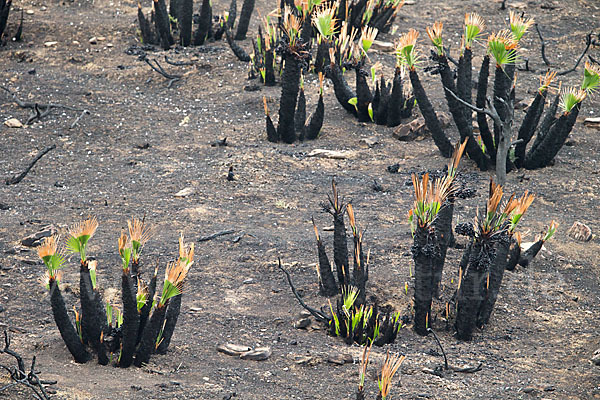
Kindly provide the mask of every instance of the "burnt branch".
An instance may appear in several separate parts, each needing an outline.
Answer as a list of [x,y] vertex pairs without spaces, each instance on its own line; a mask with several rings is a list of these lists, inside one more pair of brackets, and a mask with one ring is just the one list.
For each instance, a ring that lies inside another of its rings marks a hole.
[[540,40],[541,44],[541,55],[544,62],[548,67],[551,67],[551,64],[547,58],[545,52],[546,44],[541,32],[537,23],[535,24],[534,24]]
[[[174,83],[180,80],[182,76],[178,75],[170,74],[164,70],[160,64],[156,59],[150,60],[144,55],[140,58],[145,62],[155,71],[161,75],[165,78],[169,80],[167,88],[171,88]],[[154,63],[153,65],[152,60]]]
[[220,232],[219,232],[206,236],[202,237],[197,240],[198,242],[202,242],[209,241],[218,237],[227,235],[232,234],[236,232],[235,230],[225,230]]
[[[568,74],[574,72],[588,51],[591,46],[595,42],[593,39],[594,33],[592,30],[586,37],[586,45],[584,49],[576,61],[573,67],[562,71],[557,72],[557,76],[563,76]],[[539,37],[541,44],[541,55],[544,62],[549,68],[551,65],[545,54],[546,44],[539,27],[536,22],[535,27]]]
[[43,156],[52,150],[56,148],[55,144],[50,146],[39,152],[37,156],[30,163],[23,172],[18,175],[16,175],[9,179],[5,180],[6,185],[12,185],[20,183],[33,167]]
[[189,66],[194,65],[194,62],[192,61],[174,61],[169,58],[168,55],[165,55],[165,62],[168,64],[175,66]]
[[278,259],[278,267],[286,276],[289,285],[293,293],[299,304],[314,316],[317,321],[322,322],[328,322],[329,319],[324,313],[309,306],[304,302],[297,292],[292,282],[290,274],[283,268],[282,264],[280,259]]

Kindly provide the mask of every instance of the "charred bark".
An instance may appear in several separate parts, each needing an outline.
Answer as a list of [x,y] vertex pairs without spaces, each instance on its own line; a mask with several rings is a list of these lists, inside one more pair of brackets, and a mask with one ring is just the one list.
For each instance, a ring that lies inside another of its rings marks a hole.
[[346,81],[343,75],[341,68],[338,64],[331,63],[326,69],[326,76],[332,80],[334,87],[334,93],[338,101],[343,108],[350,113],[356,116],[357,112],[356,108],[351,104],[349,102],[351,99],[356,97],[356,95],[349,86]]
[[415,231],[414,240],[411,250],[415,266],[415,280],[414,303],[415,312],[414,327],[417,334],[425,337],[428,333],[428,323],[431,319],[430,315],[433,292],[435,270],[434,263],[434,254],[437,250],[436,239],[428,227],[423,228],[419,226]]
[[122,335],[122,344],[121,355],[119,361],[119,367],[126,368],[131,365],[136,347],[138,335],[140,319],[137,309],[137,305],[136,294],[133,290],[133,283],[128,271],[123,270],[121,286],[122,292],[123,314]]
[[142,336],[142,339],[135,353],[135,357],[133,364],[137,367],[141,367],[145,364],[147,364],[156,347],[156,341],[164,322],[167,304],[163,305],[159,304],[154,310],[146,327]]
[[235,40],[242,40],[246,39],[246,35],[248,30],[249,24],[254,7],[255,3],[255,0],[244,0],[236,33]]
[[278,129],[278,134],[283,142],[290,144],[295,143],[297,136],[294,127],[294,117],[298,95],[300,82],[300,68],[294,54],[288,53],[284,56],[285,62],[282,78],[282,89],[280,101]]

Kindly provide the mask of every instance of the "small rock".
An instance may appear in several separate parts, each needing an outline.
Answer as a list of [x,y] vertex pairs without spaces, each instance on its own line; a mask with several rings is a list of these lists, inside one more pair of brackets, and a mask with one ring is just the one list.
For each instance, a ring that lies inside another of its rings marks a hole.
[[22,128],[23,126],[23,125],[18,119],[14,118],[7,119],[9,120],[4,121],[4,125],[5,125],[10,128]]
[[343,159],[354,158],[356,152],[352,151],[341,151],[321,149],[314,149],[307,155],[310,157],[316,157],[334,159]]
[[330,354],[327,359],[327,362],[339,365],[343,365],[347,363],[353,363],[354,361],[352,355],[348,354]]
[[244,280],[243,283],[244,284],[250,284],[254,283],[254,282],[253,278],[248,278]]
[[98,38],[97,37],[93,37],[89,39],[89,43],[93,45],[97,44],[98,40]]
[[247,346],[243,345],[239,345],[230,343],[225,343],[227,344],[222,344],[217,346],[217,351],[231,356],[237,356],[247,352],[251,351],[251,348]]
[[57,229],[52,225],[50,225],[43,228],[39,231],[26,237],[21,240],[21,245],[28,247],[34,247],[39,246],[44,238],[49,237],[57,233]]
[[56,41],[47,41],[49,42],[45,42],[44,45],[46,47],[52,47],[59,43]]
[[34,11],[30,9],[28,9],[27,11],[26,9],[26,14],[29,15],[34,15]]
[[176,197],[181,198],[189,196],[195,193],[195,189],[191,187],[188,187],[181,190],[174,195]]
[[304,365],[309,363],[313,358],[310,356],[299,356],[295,359],[295,363],[299,365]]
[[546,386],[544,389],[545,392],[551,392],[556,390],[556,387],[553,385],[548,385],[550,386]]
[[293,323],[294,328],[299,329],[305,329],[311,325],[312,321],[310,318],[302,318]]
[[271,356],[272,352],[270,348],[268,347],[260,347],[246,352],[245,352],[240,355],[240,358],[245,360],[262,361],[267,359]]
[[586,225],[576,220],[570,229],[566,232],[570,237],[576,240],[583,241],[587,242],[587,241],[591,240],[592,236],[592,232],[590,228]]
[[591,359],[592,363],[598,366],[600,366],[600,349],[599,349],[595,351],[594,355]]
[[111,48],[115,46],[111,43],[107,43],[106,46],[107,48]]
[[43,6],[39,9],[42,11],[46,11],[47,9],[47,7],[45,6]]
[[0,210],[4,210],[3,211],[11,209],[9,205],[4,203],[0,203]]
[[395,51],[395,47],[393,43],[384,41],[374,40],[372,44],[373,49],[385,52],[391,52]]
[[374,138],[363,138],[359,140],[359,144],[363,147],[371,148],[375,146],[379,142]]
[[591,118],[586,118],[584,121],[584,125],[597,128],[600,128],[600,117],[589,117]]
[[309,317],[312,315],[308,310],[303,310],[299,312],[299,314],[300,318],[304,318]]
[[531,393],[535,391],[535,388],[531,387],[527,387],[522,390],[525,393]]

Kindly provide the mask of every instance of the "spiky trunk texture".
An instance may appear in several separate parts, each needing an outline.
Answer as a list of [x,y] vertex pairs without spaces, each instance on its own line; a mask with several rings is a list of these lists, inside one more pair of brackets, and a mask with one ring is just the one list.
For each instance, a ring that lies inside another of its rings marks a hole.
[[557,119],[556,114],[558,107],[560,99],[560,93],[557,93],[553,101],[547,110],[537,131],[537,135],[528,153],[534,152],[537,148],[543,141],[547,135],[550,129]]
[[426,126],[431,133],[434,141],[440,152],[444,157],[449,158],[451,157],[453,151],[453,147],[441,127],[441,125],[421,83],[416,70],[410,69],[409,74],[415,97],[420,110],[425,120]]
[[145,303],[142,307],[139,314],[139,324],[138,333],[136,341],[136,346],[141,340],[142,334],[148,320],[156,291],[157,277],[155,273],[151,279],[150,283],[148,287],[148,296]]
[[529,152],[526,156],[524,166],[527,169],[536,169],[548,166],[563,146],[567,139],[575,123],[581,107],[581,102],[573,107],[570,113],[561,115],[535,150]]
[[527,145],[533,136],[537,127],[545,106],[546,94],[538,91],[533,101],[529,107],[518,133],[518,139],[522,141],[516,144],[515,149],[515,164],[517,168],[522,167],[525,158]]
[[155,352],[156,341],[161,328],[162,328],[168,304],[163,305],[158,305],[154,310],[146,327],[142,336],[142,339],[135,353],[134,365],[137,367],[141,367],[149,362],[151,355]]
[[330,297],[334,296],[339,293],[339,290],[334,277],[329,259],[325,250],[325,246],[319,238],[317,241],[318,258],[319,262],[318,264],[320,280],[320,294],[325,296]]
[[244,0],[236,33],[235,40],[242,40],[246,39],[246,35],[248,30],[249,24],[254,7],[255,3],[255,0]]
[[279,117],[278,134],[283,142],[290,144],[296,142],[297,136],[294,127],[294,117],[298,95],[300,82],[300,70],[298,62],[293,54],[287,53],[285,56],[285,63],[282,78],[282,89],[280,101]]
[[304,127],[306,119],[306,100],[304,90],[301,86],[299,92],[295,116],[294,117],[294,127],[295,131],[298,136],[300,141],[304,141]]
[[136,294],[133,290],[133,282],[128,272],[124,270],[122,277],[121,287],[122,291],[123,314],[122,335],[122,344],[121,355],[119,361],[119,367],[126,368],[131,365],[136,347],[138,336],[140,319],[137,310],[137,305]]
[[154,0],[155,21],[155,25],[160,41],[160,45],[164,50],[168,50],[173,43],[174,45],[174,40],[171,34],[169,16],[166,5],[165,0]]
[[306,131],[306,139],[311,140],[317,139],[320,133],[323,124],[324,118],[324,105],[323,96],[321,92],[318,102],[317,107],[315,111],[311,117],[308,125]]
[[495,254],[493,262],[490,267],[489,274],[489,285],[486,285],[486,294],[482,302],[477,318],[477,326],[482,327],[488,324],[491,314],[495,305],[502,281],[505,270],[507,266],[507,260],[510,247],[510,239],[507,234],[502,234],[502,237],[496,242],[495,249]]
[[511,241],[506,268],[509,271],[513,271],[516,267],[521,256],[521,249],[520,245],[513,235],[513,237],[511,237]]
[[326,76],[333,81],[334,89],[334,93],[338,101],[343,108],[350,113],[356,116],[357,115],[357,111],[354,105],[350,104],[349,100],[357,96],[356,95],[349,86],[346,81],[343,75],[341,68],[338,64],[330,64],[326,69]]
[[336,267],[338,281],[338,285],[341,287],[349,284],[350,280],[349,263],[346,230],[344,220],[344,213],[340,213],[334,212],[333,216],[334,218],[334,263]]
[[154,32],[150,23],[144,15],[141,7],[138,7],[138,11],[137,15],[141,36],[142,42],[145,44],[157,44],[157,41]]
[[428,321],[431,322],[430,313],[432,300],[434,279],[434,254],[437,250],[437,246],[435,235],[431,232],[429,227],[419,227],[415,230],[414,241],[411,250],[415,266],[415,279],[414,302],[415,313],[414,324],[414,328],[417,334],[423,336],[427,336]]
[[[505,107],[509,103],[509,99],[511,91],[514,74],[514,64],[509,64],[502,68],[496,65],[494,86],[493,90],[494,96],[493,104],[501,121],[505,121],[510,111]],[[497,147],[493,149],[495,155],[500,139],[500,135],[502,130],[502,126],[494,123],[494,141]],[[496,156],[496,163],[498,159]]]
[[164,327],[163,331],[162,340],[157,349],[156,348],[156,353],[161,354],[166,354],[170,344],[172,336],[174,332],[177,323],[181,308],[182,294],[178,294],[180,295],[175,296],[169,300],[169,304],[167,308]]
[[265,83],[264,81],[265,86],[275,86],[276,84],[274,68],[274,58],[273,51],[274,50],[270,49],[265,51],[264,63],[265,71]]
[[49,281],[50,299],[53,316],[62,338],[71,354],[77,363],[84,363],[88,361],[90,356],[80,339],[74,326],[69,318],[62,295],[57,283],[53,278]]
[[[483,60],[478,77],[476,103],[476,107],[482,109],[486,107],[486,101],[488,81],[489,74],[490,56],[486,55]],[[480,133],[480,136],[485,147],[487,156],[491,158],[492,163],[495,162],[495,146],[494,139],[488,125],[487,117],[485,113],[477,113],[477,120]]]
[[371,122],[371,120],[368,109],[369,105],[372,101],[373,97],[367,82],[367,73],[361,67],[357,67],[355,71],[356,71],[356,88],[357,98],[358,118],[359,122]]
[[433,224],[436,237],[436,241],[439,247],[439,253],[436,254],[434,258],[434,263],[433,294],[436,298],[440,296],[440,285],[442,278],[444,265],[448,247],[452,238],[452,223],[454,207],[454,198],[449,196],[442,206]]

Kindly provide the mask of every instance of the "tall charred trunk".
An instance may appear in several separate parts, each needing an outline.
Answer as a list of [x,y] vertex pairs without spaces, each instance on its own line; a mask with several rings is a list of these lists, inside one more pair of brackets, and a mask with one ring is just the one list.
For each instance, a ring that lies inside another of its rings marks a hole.
[[285,63],[282,78],[282,89],[280,101],[279,117],[278,134],[283,142],[290,144],[295,142],[297,138],[294,128],[294,117],[300,82],[300,69],[298,63],[293,54],[287,53],[285,56]]
[[512,236],[511,241],[506,268],[509,271],[513,271],[516,267],[521,256],[521,249],[520,244],[514,236]]
[[154,310],[146,327],[139,345],[135,353],[134,365],[137,367],[141,367],[145,364],[147,364],[152,354],[154,353],[156,345],[156,341],[163,324],[167,307],[168,304],[162,305],[159,304]]
[[461,283],[457,295],[457,310],[455,326],[458,338],[465,341],[471,340],[473,331],[475,327],[478,311],[480,308],[483,298],[482,288],[485,287],[487,267],[482,259],[489,259],[487,251],[479,240],[475,240],[470,247],[468,266],[462,269]]
[[317,139],[320,133],[323,124],[324,118],[324,106],[323,95],[321,92],[318,102],[317,107],[315,111],[311,117],[308,125],[306,128],[306,140],[312,140]]
[[140,319],[137,310],[137,305],[136,294],[133,290],[133,282],[128,272],[124,270],[122,276],[121,288],[122,290],[123,315],[122,336],[122,344],[121,355],[119,361],[119,367],[126,368],[131,365],[136,347],[138,335]]
[[519,259],[518,264],[523,267],[527,267],[539,252],[543,246],[544,241],[540,239],[530,246],[525,252],[521,252],[521,255]]
[[349,86],[346,81],[343,75],[341,68],[338,64],[331,63],[327,69],[326,67],[326,76],[332,80],[334,87],[334,93],[338,101],[343,108],[350,113],[356,116],[357,112],[356,108],[351,104],[349,102],[351,99],[356,97],[356,95]]
[[276,84],[274,68],[274,57],[272,48],[265,51],[264,63],[265,73],[265,83],[264,81],[265,86],[275,86]]
[[338,283],[341,287],[349,284],[350,275],[349,270],[349,262],[346,231],[344,220],[344,212],[339,212],[341,213],[334,212],[333,216],[334,218],[334,263],[337,271]]
[[547,110],[537,131],[537,135],[528,153],[536,151],[537,147],[541,144],[553,125],[557,121],[556,114],[560,99],[560,93],[557,93],[553,101]]
[[521,168],[525,158],[527,145],[533,136],[543,112],[545,104],[545,94],[539,91],[538,91],[533,101],[529,107],[518,133],[518,139],[522,140],[522,142],[516,144],[515,149],[515,164],[517,168]]
[[193,14],[193,0],[179,0],[178,3],[179,7],[178,14],[178,20],[179,26],[181,43],[185,48],[191,44],[192,36]]
[[439,247],[439,253],[435,254],[433,261],[434,271],[433,284],[432,293],[436,298],[440,296],[440,285],[442,278],[444,265],[448,247],[452,238],[452,223],[454,207],[454,197],[448,197],[448,198],[441,207],[437,217],[434,221],[433,225],[436,238],[436,242]]
[[170,342],[176,326],[180,312],[182,296],[182,293],[171,298],[168,305],[166,313],[164,327],[162,336],[162,340],[156,349],[156,354],[166,354],[170,344]]
[[80,338],[68,315],[62,295],[57,283],[54,279],[51,279],[49,283],[50,298],[51,306],[55,322],[58,328],[64,342],[77,363],[84,363],[88,361],[90,356]]
[[244,0],[236,33],[235,40],[242,40],[246,39],[246,35],[248,30],[249,24],[254,7],[255,3],[255,0]]
[[201,9],[200,14],[199,24],[195,33],[194,38],[194,45],[203,45],[208,37],[209,32],[211,27],[212,19],[212,9],[211,5],[210,0],[203,0]]
[[[483,60],[482,63],[478,78],[477,86],[476,107],[482,109],[486,107],[486,101],[488,82],[489,72],[490,56],[486,55]],[[487,117],[485,113],[477,113],[477,121],[481,139],[486,149],[486,153],[490,158],[493,164],[495,161],[495,153],[496,155],[494,139],[488,125]]]
[[414,328],[417,334],[425,337],[428,333],[428,321],[431,321],[430,313],[432,300],[434,280],[434,253],[436,250],[436,239],[428,227],[424,228],[419,226],[416,230],[414,238],[414,242],[411,250],[415,266],[415,280],[414,303],[415,313],[414,324]]
[[357,114],[359,122],[371,122],[371,118],[369,114],[369,106],[373,99],[371,92],[366,79],[367,73],[360,66],[356,68],[356,84],[357,102],[358,114]]
[[320,238],[317,241],[318,258],[319,262],[318,265],[320,281],[320,294],[324,296],[330,297],[334,296],[340,292],[337,286],[327,254],[325,250],[325,247]]
[[139,324],[138,333],[136,341],[136,346],[141,340],[142,334],[148,320],[154,299],[155,294],[156,292],[157,276],[158,275],[154,274],[151,279],[150,283],[148,287],[148,296],[145,303],[142,307],[139,314]]
[[174,40],[171,34],[169,15],[167,11],[165,0],[154,0],[155,22],[156,30],[158,34],[160,41],[160,45],[164,50],[168,50],[170,46],[174,44]]
[[300,141],[304,141],[304,127],[306,120],[306,100],[304,90],[302,87],[299,90],[296,110],[294,118],[294,125],[295,131],[298,136]]
[[489,284],[486,284],[485,291],[486,294],[481,305],[477,318],[477,326],[480,327],[487,325],[495,304],[501,285],[504,273],[507,266],[508,257],[510,246],[510,239],[507,234],[505,234],[496,242],[495,251],[495,255],[489,271]]
[[412,84],[414,94],[418,105],[425,120],[426,126],[431,133],[435,143],[443,156],[447,158],[451,157],[453,151],[453,147],[441,127],[441,125],[421,83],[416,70],[412,69],[409,72],[410,79]]
[[401,75],[401,68],[397,67],[396,66],[394,74],[392,89],[388,104],[387,119],[387,127],[394,127],[400,125],[404,117],[402,111],[406,106],[406,100],[403,91],[403,83]]

